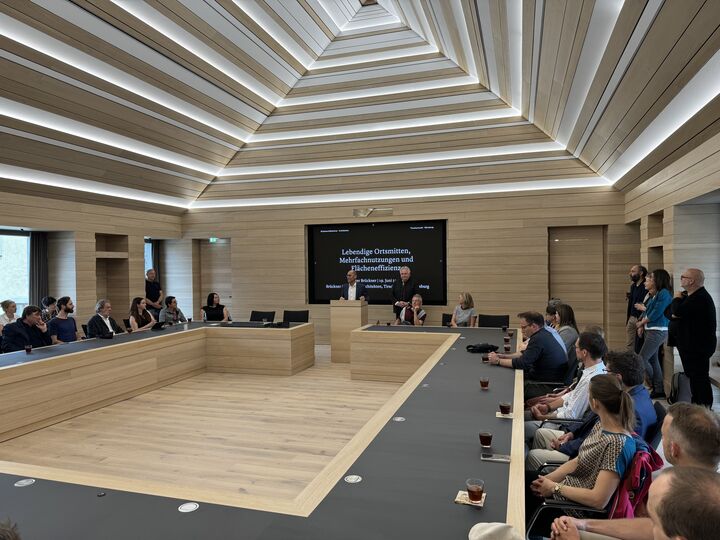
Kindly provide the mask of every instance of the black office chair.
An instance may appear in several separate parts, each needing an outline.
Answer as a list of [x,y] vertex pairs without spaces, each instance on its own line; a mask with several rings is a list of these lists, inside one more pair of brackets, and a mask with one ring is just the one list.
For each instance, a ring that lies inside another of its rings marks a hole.
[[267,322],[274,322],[275,311],[258,311],[252,310],[250,317],[250,322],[263,322],[264,319],[266,323]]
[[442,321],[441,325],[445,327],[450,326],[452,319],[452,313],[448,314],[449,313],[443,313],[442,316]]
[[283,315],[283,322],[305,323],[309,322],[309,310],[302,310],[292,311],[284,310]]
[[81,325],[84,333],[85,337],[88,337],[88,328],[87,324],[83,324]]
[[509,327],[509,315],[487,315],[479,314],[477,317],[477,323],[478,327],[493,328]]
[[123,323],[127,331],[131,331],[132,329],[131,330],[130,320],[128,319],[123,319]]

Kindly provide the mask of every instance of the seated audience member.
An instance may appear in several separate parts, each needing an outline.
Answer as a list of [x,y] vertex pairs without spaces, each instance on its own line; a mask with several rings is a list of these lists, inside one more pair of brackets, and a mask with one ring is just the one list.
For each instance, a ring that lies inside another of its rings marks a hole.
[[165,307],[159,312],[159,322],[174,324],[188,322],[182,311],[178,307],[176,297],[172,296],[168,296],[165,300]]
[[[645,438],[648,431],[656,427],[657,417],[649,393],[643,385],[644,377],[644,365],[638,355],[629,351],[609,351],[605,359],[606,371],[617,378],[633,400],[635,416],[633,430],[641,438]],[[564,462],[577,456],[579,449],[587,436],[591,433],[598,421],[597,415],[591,411],[583,417],[583,423],[566,433],[557,429],[542,428],[538,429],[535,435],[531,449],[526,458],[526,470],[536,470],[545,462]]]
[[42,321],[46,323],[50,321],[57,313],[57,300],[51,296],[47,296],[42,298],[41,302],[42,310],[41,317],[42,315]]
[[[535,507],[541,502],[542,498],[553,498],[557,500],[572,501],[597,509],[605,508],[618,487],[621,479],[631,463],[637,449],[636,442],[632,435],[634,420],[633,400],[617,378],[610,374],[596,375],[590,382],[590,407],[599,416],[599,421],[581,446],[577,457],[565,463],[547,475],[541,475],[529,485],[531,493],[526,500],[527,511],[526,515],[529,519]],[[547,519],[538,524],[540,530],[549,530],[551,522]],[[577,517],[584,517],[583,513],[578,512]]]
[[596,333],[584,333],[576,340],[575,350],[584,367],[581,377],[573,390],[545,404],[539,404],[532,407],[526,414],[526,420],[525,429],[526,439],[532,439],[543,420],[581,418],[589,407],[589,383],[594,376],[605,373],[605,367],[603,359],[607,352],[605,341]]
[[[663,450],[666,460],[675,467],[691,467],[707,471],[706,474],[716,472],[720,464],[720,417],[704,407],[685,403],[676,403],[669,408],[662,426],[662,438]],[[586,531],[600,535],[604,538],[615,538],[623,540],[653,540],[653,525],[651,519],[643,518],[610,520],[558,518],[570,523],[579,531]],[[585,535],[567,535],[560,538],[580,538]]]
[[2,334],[3,328],[6,325],[16,321],[17,320],[16,313],[17,306],[15,302],[9,299],[1,302],[0,306],[3,312],[0,316],[0,334]]
[[[521,353],[509,354],[489,353],[489,363],[505,367],[524,370],[526,379],[533,381],[542,381],[555,382],[564,380],[567,369],[567,356],[563,345],[554,339],[550,333],[545,327],[542,314],[535,312],[525,312],[518,314],[520,326],[524,338],[528,340],[527,348]],[[538,384],[525,387],[525,400],[542,395],[552,390],[555,384]]]
[[2,350],[4,353],[24,350],[28,345],[34,347],[41,347],[51,345],[52,341],[47,331],[47,326],[42,320],[41,308],[31,305],[25,307],[22,313],[22,317],[14,322],[5,326],[3,331],[2,346]]
[[220,303],[220,298],[218,294],[214,292],[208,293],[207,304],[201,308],[204,321],[218,321],[225,322],[229,321],[229,313],[226,307]]
[[0,523],[0,540],[21,540],[18,529],[17,524],[13,523],[8,519]]
[[95,310],[97,314],[90,318],[87,324],[88,330],[88,338],[106,337],[126,332],[116,322],[111,316],[112,308],[111,302],[106,299],[102,299],[97,302]]
[[[579,520],[566,516],[558,517],[553,523],[551,529],[551,539],[556,540],[565,540],[617,538],[631,540],[714,540],[718,537],[720,529],[720,473],[697,467],[679,466],[666,469],[654,480],[649,489],[647,506],[648,518],[639,518],[628,520]],[[605,525],[614,535],[590,533],[582,533],[580,527],[587,527],[586,531],[592,531],[598,525]]]
[[557,298],[551,298],[548,302],[545,311],[545,315],[544,317],[546,326],[553,326],[556,324],[557,306],[562,303],[563,303],[561,299]]
[[458,303],[453,312],[450,327],[462,327],[475,326],[476,320],[477,319],[474,308],[474,302],[471,294],[467,292],[462,292],[458,298]]
[[68,316],[74,312],[74,305],[70,297],[65,296],[57,300],[57,307],[58,311],[56,316],[48,322],[48,333],[50,334],[53,344],[74,342],[82,338],[78,332],[76,322],[74,318]]
[[410,306],[403,307],[400,313],[399,319],[399,324],[406,325],[423,326],[426,318],[426,313],[422,308],[422,295],[417,294],[412,297]]
[[567,304],[560,304],[556,306],[555,327],[563,341],[568,357],[568,362],[575,365],[578,360],[575,353],[575,346],[579,333],[575,318],[574,312],[571,306]]
[[135,297],[132,301],[130,308],[129,317],[130,327],[133,332],[149,330],[156,322],[154,316],[146,308],[146,302],[145,298],[139,297]]

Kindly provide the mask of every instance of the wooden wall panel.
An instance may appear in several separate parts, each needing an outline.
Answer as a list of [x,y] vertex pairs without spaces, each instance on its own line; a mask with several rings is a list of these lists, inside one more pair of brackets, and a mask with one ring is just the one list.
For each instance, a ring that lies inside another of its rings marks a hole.
[[579,330],[588,325],[597,325],[604,326],[605,315],[604,244],[604,226],[581,226],[579,227],[553,227],[548,230],[548,239],[550,290],[550,296],[561,299],[565,303],[573,307]]
[[200,308],[205,304],[209,292],[216,292],[220,297],[221,301],[233,314],[233,273],[237,271],[231,266],[231,240],[227,238],[219,238],[216,243],[211,243],[206,239],[199,241],[200,251],[200,297],[201,301]]
[[[440,200],[383,201],[382,207],[393,207],[393,217],[376,220],[448,219],[448,306],[428,306],[428,324],[440,325],[442,313],[451,311],[460,292],[467,291],[473,293],[477,312],[514,315],[528,309],[543,309],[549,296],[547,227],[624,225],[624,208],[621,194],[607,187],[553,192],[489,194],[475,197]],[[217,223],[223,223],[223,234],[232,240],[232,256],[229,262],[232,275],[233,315],[237,320],[247,320],[252,309],[275,310],[279,313],[284,309],[308,309],[316,330],[316,343],[329,343],[329,305],[307,305],[305,224],[353,222],[352,208],[359,205],[336,204],[199,211],[191,211],[184,216],[183,227],[186,237],[203,238],[218,234]],[[369,307],[368,322],[389,321],[392,317],[389,299],[386,305],[373,305]],[[624,285],[613,294],[624,296],[625,255],[621,253],[623,263],[612,269],[620,273],[613,281]],[[603,324],[603,312],[598,310],[586,317]],[[204,273],[207,258],[202,256]],[[217,257],[209,264],[218,265]],[[371,202],[360,206],[374,206]]]
[[188,318],[198,319],[200,306],[196,301],[196,295],[200,296],[199,285],[200,279],[199,273],[194,273],[194,267],[199,268],[199,259],[195,252],[194,246],[195,242],[191,239],[182,239],[178,240],[164,240],[160,242],[161,264],[160,272],[163,289],[165,296],[175,296],[179,307]]
[[50,232],[48,235],[48,284],[49,294],[58,298],[65,296],[70,296],[76,303],[76,267],[75,236],[73,232],[65,231],[60,232]]

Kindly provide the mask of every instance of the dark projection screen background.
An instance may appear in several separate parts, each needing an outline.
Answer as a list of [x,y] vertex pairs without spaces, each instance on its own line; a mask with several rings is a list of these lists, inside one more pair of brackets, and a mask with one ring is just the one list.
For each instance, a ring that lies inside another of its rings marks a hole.
[[329,303],[330,299],[339,299],[342,284],[346,283],[346,274],[349,269],[356,269],[359,280],[369,288],[370,304],[389,304],[392,282],[399,276],[399,268],[406,265],[411,268],[413,277],[418,285],[425,304],[434,305],[446,305],[446,220],[441,220],[424,221],[389,222],[323,225],[308,225],[308,279],[309,303],[314,304]]

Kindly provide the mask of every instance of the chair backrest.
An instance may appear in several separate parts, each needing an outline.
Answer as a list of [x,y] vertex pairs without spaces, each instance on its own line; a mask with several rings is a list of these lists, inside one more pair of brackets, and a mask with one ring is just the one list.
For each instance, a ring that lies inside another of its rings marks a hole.
[[487,315],[479,314],[477,317],[477,323],[478,327],[495,328],[500,328],[504,326],[506,327],[509,326],[509,315]]
[[568,360],[568,364],[566,372],[563,381],[566,387],[572,385],[573,380],[578,372],[578,364],[577,360]]
[[660,469],[664,464],[662,458],[656,453],[654,449],[648,446],[641,440],[636,438],[638,448],[619,485],[611,501],[608,517],[612,519],[634,518],[639,508],[645,505],[647,501],[647,496],[652,480],[652,473]]
[[252,322],[261,322],[264,320],[267,322],[274,322],[275,315],[275,311],[256,311],[251,311],[250,320]]
[[443,313],[442,316],[442,326],[448,326],[451,324],[452,318],[452,313]]
[[654,403],[654,408],[657,418],[656,423],[652,428],[647,430],[645,437],[645,441],[655,449],[659,448],[662,438],[661,428],[665,417],[668,412],[659,400]]
[[129,318],[127,319],[123,319],[123,323],[125,327],[126,330],[131,330],[131,327]]
[[309,322],[309,310],[302,310],[292,311],[284,310],[283,315],[283,322],[287,322],[304,323]]
[[84,333],[85,337],[88,337],[88,328],[87,324],[83,324],[81,325]]

